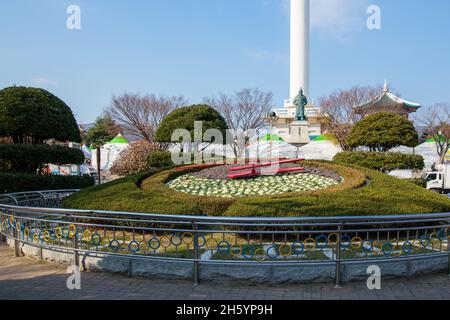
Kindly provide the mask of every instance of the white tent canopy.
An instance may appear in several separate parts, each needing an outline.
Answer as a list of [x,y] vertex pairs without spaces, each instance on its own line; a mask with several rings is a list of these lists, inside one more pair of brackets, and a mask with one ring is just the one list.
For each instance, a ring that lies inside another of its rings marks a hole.
[[[259,138],[259,140],[253,139],[248,148],[246,156],[250,158],[268,158],[273,157],[296,158],[302,157],[308,160],[326,160],[331,161],[336,154],[342,152],[341,146],[328,139],[326,135],[319,136],[308,144],[298,148],[285,142],[273,135],[272,139]],[[410,148],[402,146],[397,148],[391,149],[390,152],[398,152],[408,154],[417,154],[424,157],[425,164],[425,168],[428,169],[434,164],[439,163],[439,156],[437,152],[435,143],[430,140],[414,148]],[[209,153],[213,152],[217,155],[225,156],[230,159],[234,158],[234,153],[230,145],[208,145],[204,152]],[[172,144],[171,151],[179,150],[178,146]],[[366,148],[358,148],[358,150],[369,150]],[[206,144],[199,147],[199,149],[206,147]],[[450,151],[447,160],[450,161]],[[93,152],[93,157],[96,155]]]
[[[335,144],[324,136],[320,136],[305,146],[299,147],[289,144],[284,141],[279,137],[273,134],[271,139],[269,134],[269,138],[265,136],[258,139],[253,139],[247,149],[246,154],[241,156],[249,158],[270,158],[274,157],[287,158],[300,158],[302,157],[308,160],[329,160],[331,161],[336,154],[342,151],[339,145]],[[225,156],[230,159],[235,157],[231,146],[215,145],[214,144],[207,147],[204,152],[209,153],[214,152],[216,155]],[[171,145],[170,151],[179,151],[179,146],[175,145]],[[201,149],[207,145],[203,146],[203,145],[198,148]]]
[[398,152],[406,154],[414,154],[421,155],[424,159],[426,169],[430,169],[433,164],[438,164],[440,158],[437,152],[437,148],[435,143],[433,140],[429,140],[414,148],[410,148],[403,146],[389,150],[392,152]]
[[81,152],[82,151],[85,157],[85,158],[90,159],[92,158],[92,152],[89,148],[89,147],[84,144],[83,145],[81,148]]
[[308,160],[326,160],[331,161],[337,153],[343,152],[340,146],[335,144],[322,135],[299,149],[300,152],[303,157]]
[[271,158],[275,157],[284,158],[291,158],[293,159],[301,157],[298,148],[283,141],[257,141],[250,145],[247,152],[249,158],[256,158],[257,156],[260,158]]
[[[119,133],[116,137],[109,142],[103,146],[101,148],[100,166],[101,170],[105,171],[109,170],[112,166],[114,162],[118,157],[121,152],[126,149],[130,145],[127,139],[126,139]],[[97,164],[97,151],[92,149],[92,157],[91,166],[96,168]]]

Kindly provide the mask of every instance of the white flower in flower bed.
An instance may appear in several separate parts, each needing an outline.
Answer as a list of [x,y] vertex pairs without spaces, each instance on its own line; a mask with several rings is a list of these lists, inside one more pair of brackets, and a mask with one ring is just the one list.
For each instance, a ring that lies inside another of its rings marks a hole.
[[267,195],[276,195],[290,192],[313,191],[326,188],[340,183],[334,179],[307,173],[289,174],[273,176],[262,176],[250,179],[234,180],[216,180],[199,178],[188,174],[179,177],[167,183],[168,187],[176,191],[190,194],[203,196],[232,197],[258,196]]

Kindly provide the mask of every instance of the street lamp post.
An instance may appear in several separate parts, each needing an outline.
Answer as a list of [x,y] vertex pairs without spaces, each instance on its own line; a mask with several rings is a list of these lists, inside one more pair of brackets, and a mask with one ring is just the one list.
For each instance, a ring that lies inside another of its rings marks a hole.
[[269,140],[269,150],[270,158],[272,158],[272,131],[274,122],[278,121],[279,119],[279,118],[275,112],[270,112],[272,113],[269,113],[268,117],[270,125]]
[[256,145],[257,143],[256,158],[256,162],[258,165],[259,161],[259,145],[260,141],[259,134],[260,136],[260,131],[258,128],[256,131],[257,140]]

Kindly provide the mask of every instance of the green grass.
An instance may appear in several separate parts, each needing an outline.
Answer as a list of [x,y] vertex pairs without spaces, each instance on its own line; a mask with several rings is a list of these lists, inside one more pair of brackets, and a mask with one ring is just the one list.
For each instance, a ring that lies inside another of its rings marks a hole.
[[354,216],[367,215],[417,214],[422,213],[445,212],[450,211],[450,199],[426,190],[408,181],[403,181],[378,172],[367,169],[362,169],[370,179],[370,183],[366,186],[355,189],[349,189],[338,192],[321,193],[317,195],[297,195],[284,197],[260,198],[251,198],[243,199],[229,207],[225,214],[231,216],[235,215],[244,216],[251,215],[251,212],[257,212],[259,216],[303,216],[307,215],[322,216],[343,216],[350,215]]
[[82,191],[63,200],[63,207],[70,208],[101,210],[151,213],[199,215],[214,214],[220,215],[231,204],[230,200],[226,200],[207,197],[199,197],[180,193],[173,191],[165,185],[164,181],[172,176],[175,176],[185,172],[180,172],[173,170],[168,170],[161,172],[151,172],[144,174],[139,177],[133,176],[117,180],[100,186],[96,186],[82,190]]
[[107,184],[86,189],[63,200],[63,206],[67,208],[171,214],[242,216],[327,216],[412,214],[421,213],[444,212],[450,211],[450,199],[426,190],[408,181],[403,181],[379,172],[363,168],[340,165],[328,162],[308,162],[308,163],[332,169],[344,178],[344,182],[326,189],[312,192],[299,192],[273,196],[267,196],[232,199],[196,196],[174,191],[167,187],[165,183],[183,174],[189,173],[189,170],[180,171],[174,169],[157,172],[147,173],[138,177],[131,177],[118,180]]

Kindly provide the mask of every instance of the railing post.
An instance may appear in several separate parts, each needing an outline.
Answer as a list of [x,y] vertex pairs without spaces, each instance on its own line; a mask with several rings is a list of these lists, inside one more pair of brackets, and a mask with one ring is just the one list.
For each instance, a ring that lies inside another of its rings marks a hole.
[[15,226],[13,226],[13,231],[14,245],[13,250],[14,248],[14,258],[20,257],[20,242],[16,239],[18,239],[18,234],[17,230]]
[[[447,243],[448,259],[448,274],[450,277],[450,234],[447,235]],[[448,231],[446,232],[448,233]]]
[[43,207],[47,207],[47,199],[44,193],[42,192],[36,192],[39,194],[43,201],[41,205],[39,206]]
[[336,249],[336,255],[335,253],[336,259],[335,279],[335,288],[341,288],[341,253],[342,231],[342,227],[341,223],[338,227]]
[[199,285],[199,263],[200,259],[199,252],[198,231],[198,226],[197,226],[194,221],[193,225],[194,235],[194,257],[193,274],[193,278],[194,284],[195,286]]
[[80,266],[79,255],[79,251],[78,253],[79,246],[77,234],[75,234],[73,239],[74,257],[74,264],[78,271]]
[[[7,241],[6,234],[5,236],[1,230],[0,232],[0,244],[2,244],[6,242]],[[4,225],[3,224],[4,222],[3,218],[3,215],[2,215],[0,220],[0,224]]]

